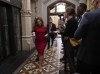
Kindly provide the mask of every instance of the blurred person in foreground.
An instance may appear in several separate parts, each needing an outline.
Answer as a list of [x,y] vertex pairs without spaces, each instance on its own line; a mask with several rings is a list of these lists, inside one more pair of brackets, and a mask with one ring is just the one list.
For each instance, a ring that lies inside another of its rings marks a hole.
[[[67,7],[66,10],[65,14],[64,12],[64,17],[68,19],[67,20],[65,24],[64,37],[64,48],[65,62],[65,70],[66,68],[66,63],[68,62],[70,64],[71,72],[75,71],[74,70],[74,61],[75,63],[74,58],[74,49],[70,43],[70,40],[68,39],[73,38],[74,34],[74,33],[76,30],[78,26],[78,23],[76,19],[75,18],[75,9],[72,7]],[[67,62],[67,60],[68,60],[68,61]]]
[[76,72],[80,74],[100,74],[100,0],[93,0],[93,5],[95,9],[96,10],[94,10],[91,12],[86,13],[83,17],[79,25],[80,25],[76,31],[74,35],[75,38],[78,39],[82,38],[82,42],[79,47],[79,49],[77,55],[77,61]]
[[79,3],[79,5],[77,9],[77,19],[79,24],[82,18],[86,12],[87,8],[87,5],[84,3]]

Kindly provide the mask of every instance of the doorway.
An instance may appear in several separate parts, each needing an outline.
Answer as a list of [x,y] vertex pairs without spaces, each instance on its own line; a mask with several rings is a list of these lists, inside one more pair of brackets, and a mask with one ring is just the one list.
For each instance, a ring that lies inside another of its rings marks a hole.
[[75,8],[75,5],[74,4],[69,2],[70,1],[57,1],[53,3],[47,7],[47,17],[48,21],[47,22],[49,21],[49,17],[51,17],[53,19],[53,23],[56,24],[57,29],[58,27],[58,20],[62,20],[63,21],[64,20],[63,15],[66,10],[67,7],[71,6]]
[[7,11],[6,7],[0,6],[0,61],[10,55],[10,51],[9,46],[10,42],[9,44],[9,36],[8,25],[7,18],[8,20],[7,15]]
[[50,16],[53,21],[52,21],[56,26],[57,29],[58,27],[58,20],[60,19],[58,15],[52,15]]

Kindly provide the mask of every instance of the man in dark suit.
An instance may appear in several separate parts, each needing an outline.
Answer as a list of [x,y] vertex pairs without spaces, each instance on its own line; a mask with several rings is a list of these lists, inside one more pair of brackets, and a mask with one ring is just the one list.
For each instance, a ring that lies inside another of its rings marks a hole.
[[[47,39],[48,43],[48,48],[46,49],[49,49],[50,47],[50,43],[51,45],[51,47],[52,47],[54,40],[56,36],[57,35],[53,32],[56,31],[56,26],[53,22],[52,24],[52,19],[50,17],[49,22],[47,25],[48,31],[48,41]],[[53,42],[51,43],[49,42]]]
[[[86,12],[87,8],[87,5],[84,3],[79,3],[79,6],[77,8],[77,15],[78,27],[79,25],[79,24],[82,18]],[[79,45],[75,47],[75,58],[77,56],[77,52],[78,52]],[[76,61],[75,60],[75,62],[76,62]]]
[[93,3],[95,10],[91,12],[86,13],[83,17],[81,21],[79,26],[74,35],[75,38],[78,39],[82,38],[82,43],[80,45],[77,56],[77,64],[76,71],[81,74],[100,74],[100,70],[99,72],[100,68],[100,0],[93,0]]
[[84,3],[80,3],[77,9],[77,16],[78,24],[80,22],[83,16],[86,12],[87,8],[87,5]]

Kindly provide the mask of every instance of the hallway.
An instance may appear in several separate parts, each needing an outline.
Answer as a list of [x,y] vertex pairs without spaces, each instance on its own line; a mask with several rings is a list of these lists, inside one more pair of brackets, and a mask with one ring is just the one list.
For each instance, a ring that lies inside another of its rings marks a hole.
[[[70,35],[64,35],[65,32],[67,34],[66,28],[70,29],[71,31],[74,30],[67,27],[65,26],[68,26],[68,21],[73,18],[76,20],[77,20],[77,25],[79,25],[78,23],[80,22],[83,17],[83,12],[80,15],[78,12],[78,8],[80,9],[79,7],[81,3],[88,5],[86,7],[86,11],[84,11],[84,13],[90,12],[93,10],[94,10],[92,2],[94,0],[0,0],[0,74],[41,74],[39,70],[39,65],[38,61],[36,61],[38,53],[35,46],[36,42],[36,41],[40,43],[42,44],[38,44],[36,45],[40,45],[44,44],[40,42],[43,42],[41,41],[46,36],[44,45],[45,43],[46,45],[46,40],[49,35],[47,34],[52,33],[55,37],[57,34],[57,37],[55,38],[53,46],[49,49],[45,48],[44,54],[44,58],[42,66],[43,70],[43,74],[63,74],[65,69],[66,71],[67,69],[68,73],[64,73],[65,74],[69,74],[69,72],[74,72],[71,70],[75,67],[76,69],[77,62],[76,64],[77,59],[76,54],[77,54],[78,47],[75,47],[75,53],[71,52],[76,55],[72,60],[70,54],[69,55],[70,47],[69,45],[69,49],[68,46],[67,39],[71,39],[70,38]],[[36,35],[35,26],[40,28],[41,29],[42,29],[43,26],[43,30],[45,26],[47,30],[46,32],[45,30],[45,34],[43,34],[41,32],[43,31],[38,32],[37,30],[37,34],[40,34],[38,39],[40,39],[40,41],[38,40],[36,40]],[[69,14],[70,10],[67,13],[67,8],[72,7],[75,12],[73,12],[72,10],[72,15]],[[67,50],[63,52],[63,45],[64,44],[64,49],[68,49],[68,50],[67,52]],[[41,18],[40,23],[36,20],[39,20],[36,18]],[[61,59],[65,53],[66,57],[66,58]],[[55,25],[55,29],[53,31],[53,25]],[[74,37],[74,32],[73,34],[71,37]],[[75,61],[75,63],[71,63],[73,62],[74,59]],[[94,30],[95,26],[94,26],[92,31]],[[98,37],[97,39],[99,39],[100,34]],[[91,41],[95,39],[93,39],[89,40]],[[64,43],[63,43],[62,45],[62,39]],[[94,34],[97,34],[98,31]],[[62,34],[62,38],[61,40],[61,36]],[[87,45],[91,43],[90,41],[89,43]],[[43,36],[43,38],[42,39],[42,34]],[[93,36],[94,37],[96,35],[93,35]],[[72,20],[71,24],[73,22]],[[95,29],[98,30],[99,30],[100,29]],[[65,43],[66,43],[67,43],[66,46]],[[38,49],[39,46],[37,46]],[[92,22],[95,23],[97,22]],[[73,28],[75,27],[74,25]],[[65,62],[65,66],[64,64]]]
[[[59,37],[58,35],[56,39],[55,39],[53,47],[49,49],[45,49],[45,53],[44,51],[45,55],[44,54],[43,68],[43,73],[46,74],[59,74],[59,70],[62,70],[64,65],[61,61],[60,63],[60,58],[64,55],[60,53],[62,46],[60,34]],[[38,66],[38,62],[35,61],[37,53],[37,51],[33,52],[33,53],[19,68],[13,73],[16,74],[40,74],[39,71]]]

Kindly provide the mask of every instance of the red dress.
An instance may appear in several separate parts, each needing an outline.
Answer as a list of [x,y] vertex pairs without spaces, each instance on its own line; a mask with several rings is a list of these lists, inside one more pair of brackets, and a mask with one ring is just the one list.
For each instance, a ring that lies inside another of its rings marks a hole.
[[45,36],[47,33],[47,28],[45,27],[36,27],[34,28],[35,36],[35,45],[38,51],[39,56],[40,55],[43,55],[45,47],[46,47],[47,41]]

